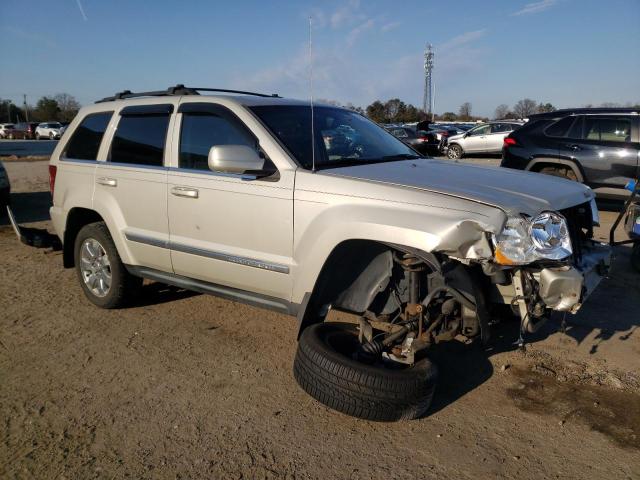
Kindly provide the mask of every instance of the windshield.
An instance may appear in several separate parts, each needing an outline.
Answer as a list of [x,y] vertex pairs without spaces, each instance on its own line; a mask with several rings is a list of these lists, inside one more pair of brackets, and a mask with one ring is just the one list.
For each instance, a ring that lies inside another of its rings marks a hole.
[[[385,130],[359,114],[345,109],[326,107],[314,107],[315,157],[315,165],[316,169],[417,158],[421,156]],[[255,106],[250,108],[285,146],[300,165],[307,169],[311,169],[313,156],[311,138],[311,110],[309,106]]]

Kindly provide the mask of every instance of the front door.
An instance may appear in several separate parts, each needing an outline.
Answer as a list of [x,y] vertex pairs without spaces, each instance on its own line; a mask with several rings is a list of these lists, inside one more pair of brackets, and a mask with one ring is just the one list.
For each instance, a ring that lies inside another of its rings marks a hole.
[[483,125],[472,129],[469,131],[464,139],[463,148],[465,152],[482,152],[486,151],[487,136],[490,132],[490,125]]
[[256,137],[230,110],[220,105],[209,103],[196,104],[184,103],[179,113],[174,141],[177,145],[168,178],[168,207],[171,254],[174,272],[179,275],[258,294],[283,299],[290,299],[293,228],[293,175],[273,176],[263,179],[256,179],[251,176],[212,171],[208,165],[208,154],[211,147],[218,145],[244,145],[261,151]]

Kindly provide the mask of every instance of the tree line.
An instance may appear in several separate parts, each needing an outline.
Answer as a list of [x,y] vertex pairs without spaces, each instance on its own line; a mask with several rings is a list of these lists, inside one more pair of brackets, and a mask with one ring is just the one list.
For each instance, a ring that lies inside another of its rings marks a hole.
[[65,93],[60,93],[52,96],[44,96],[39,99],[35,106],[26,105],[21,107],[16,105],[10,100],[0,99],[0,123],[17,123],[25,121],[42,122],[50,121],[71,122],[80,109],[80,104],[72,95]]
[[[376,100],[365,108],[355,107],[351,104],[344,105],[345,107],[364,114],[373,121],[383,124],[390,123],[409,123],[421,121],[427,119],[427,114],[420,108],[396,98],[385,101]],[[527,118],[533,114],[551,112],[557,109],[554,105],[548,102],[538,102],[529,98],[525,98],[518,101],[512,106],[505,104],[498,105],[492,118],[496,120],[505,119],[522,119]],[[489,121],[489,117],[472,115],[472,102],[464,102],[459,108],[457,112],[450,111],[434,115],[434,121]],[[627,107],[640,108],[640,104],[627,103],[623,105],[606,101],[598,106],[612,108]],[[595,106],[591,104],[583,105],[587,109]],[[327,102],[338,106],[338,103],[330,101]]]

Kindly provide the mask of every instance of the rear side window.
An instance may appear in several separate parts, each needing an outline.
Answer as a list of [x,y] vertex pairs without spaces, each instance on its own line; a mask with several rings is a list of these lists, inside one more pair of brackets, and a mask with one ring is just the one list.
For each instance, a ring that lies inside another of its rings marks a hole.
[[491,133],[502,133],[511,131],[512,129],[510,124],[499,123],[497,124],[492,124],[491,127]]
[[569,116],[561,119],[557,121],[548,127],[545,131],[546,135],[553,137],[566,137],[576,117]]
[[163,113],[153,114],[131,115],[121,116],[112,142],[109,160],[112,162],[128,164],[152,166],[162,166],[166,136],[170,115]]
[[101,141],[111,118],[113,112],[103,112],[88,115],[84,118],[71,137],[63,154],[63,158],[87,160],[96,160]]
[[187,169],[208,170],[208,155],[211,147],[221,145],[242,145],[256,148],[256,140],[245,128],[221,115],[207,112],[202,113],[183,113],[182,117],[180,141],[179,167]]
[[602,118],[586,116],[584,123],[584,138],[588,140],[606,141],[613,142],[630,142],[631,120],[622,118]]

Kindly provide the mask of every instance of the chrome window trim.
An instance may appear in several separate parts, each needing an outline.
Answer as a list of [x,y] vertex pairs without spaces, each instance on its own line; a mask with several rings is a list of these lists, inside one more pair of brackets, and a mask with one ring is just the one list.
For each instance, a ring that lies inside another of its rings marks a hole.
[[100,164],[104,166],[108,166],[108,165],[120,168],[125,168],[142,169],[151,170],[166,171],[168,167],[163,166],[165,165],[159,166],[149,165],[128,163],[116,162],[112,162],[107,160],[105,161],[100,161]]
[[222,177],[231,178],[237,178],[243,180],[256,180],[258,177],[255,175],[224,172],[220,172],[209,170],[191,169],[176,167],[167,167],[167,171],[174,173],[192,174]]
[[257,259],[228,254],[190,246],[183,244],[171,242],[140,234],[128,232],[124,232],[125,238],[130,241],[149,245],[161,248],[168,248],[175,251],[204,257],[250,267],[271,271],[278,273],[289,274],[290,270],[289,266]]
[[94,165],[98,162],[96,160],[76,159],[64,157],[60,157],[60,161],[63,162],[71,163],[84,164],[89,164]]

